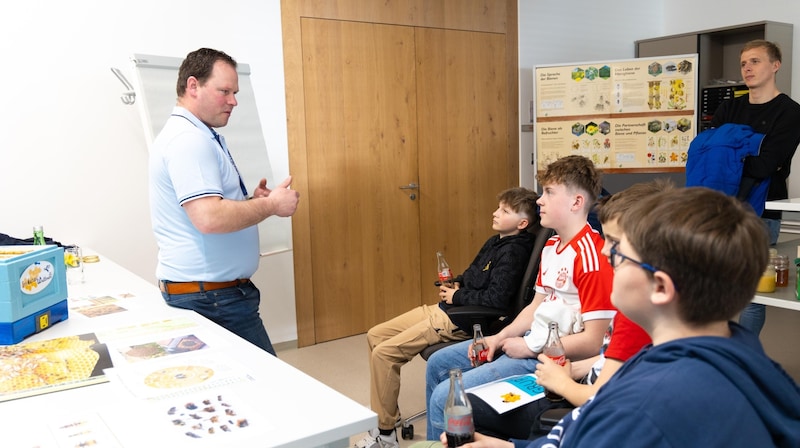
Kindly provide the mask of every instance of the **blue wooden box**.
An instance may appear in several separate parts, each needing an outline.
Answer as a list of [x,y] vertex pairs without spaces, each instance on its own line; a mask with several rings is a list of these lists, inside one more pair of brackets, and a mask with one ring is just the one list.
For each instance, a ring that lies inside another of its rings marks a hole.
[[24,246],[0,246],[0,344],[5,345],[18,343],[28,336],[43,330],[58,322],[68,318],[66,273],[63,248],[56,246]]

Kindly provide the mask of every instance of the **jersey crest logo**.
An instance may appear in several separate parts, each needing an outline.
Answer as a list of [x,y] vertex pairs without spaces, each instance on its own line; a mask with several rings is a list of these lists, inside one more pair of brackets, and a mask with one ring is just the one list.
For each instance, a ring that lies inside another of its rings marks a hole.
[[556,287],[560,289],[561,288],[562,288],[566,285],[568,276],[568,272],[567,268],[561,268],[559,271],[558,276],[556,280]]

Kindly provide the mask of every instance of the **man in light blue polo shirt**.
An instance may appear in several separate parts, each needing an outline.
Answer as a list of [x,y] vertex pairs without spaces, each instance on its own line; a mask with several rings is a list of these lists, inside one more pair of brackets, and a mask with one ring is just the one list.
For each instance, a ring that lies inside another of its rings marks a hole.
[[168,305],[195,311],[274,355],[274,350],[259,314],[260,292],[249,279],[259,266],[259,240],[257,224],[270,216],[289,217],[295,212],[299,198],[298,192],[290,190],[291,176],[271,191],[266,187],[266,179],[262,179],[250,198],[223,137],[214,130],[227,124],[233,109],[237,105],[238,79],[235,60],[223,52],[211,49],[202,48],[188,54],[179,69],[177,85],[177,104],[164,127],[154,142],[149,161],[151,219],[159,250],[156,273],[163,296]]

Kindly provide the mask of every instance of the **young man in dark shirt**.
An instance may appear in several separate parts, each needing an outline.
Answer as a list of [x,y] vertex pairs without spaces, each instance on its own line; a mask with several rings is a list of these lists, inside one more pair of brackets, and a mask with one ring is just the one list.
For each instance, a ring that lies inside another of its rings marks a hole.
[[[711,124],[715,128],[727,123],[749,125],[756,132],[765,136],[760,147],[759,155],[745,158],[742,181],[740,191],[747,191],[759,182],[770,181],[766,200],[788,199],[787,179],[790,173],[792,158],[800,142],[800,105],[787,95],[777,90],[776,75],[781,66],[782,55],[780,49],[774,43],[763,40],[755,40],[744,44],[740,54],[742,78],[749,89],[749,93],[722,103],[714,114]],[[740,324],[759,335],[765,321],[765,306],[751,303],[741,314]],[[766,211],[762,215],[769,231],[771,244],[776,244],[780,227],[781,211]]]

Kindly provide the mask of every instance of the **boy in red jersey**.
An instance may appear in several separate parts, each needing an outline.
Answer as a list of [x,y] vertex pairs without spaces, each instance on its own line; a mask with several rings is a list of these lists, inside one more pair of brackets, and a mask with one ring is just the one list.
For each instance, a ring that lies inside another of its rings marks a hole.
[[[538,356],[540,363],[536,366],[537,384],[562,396],[573,406],[580,406],[590,398],[620,367],[625,361],[651,342],[650,336],[639,326],[619,312],[615,316],[606,334],[601,355],[574,362],[569,361],[562,367],[542,354]],[[521,439],[539,437],[550,430],[542,428],[539,422],[541,413],[551,408],[565,406],[565,402],[555,403],[543,399],[535,401],[516,409],[500,414],[478,397],[470,394],[476,431],[503,439],[514,438]],[[619,224],[619,219],[625,211],[637,203],[655,194],[673,189],[673,184],[663,179],[657,179],[650,182],[636,184],[601,200],[598,206],[598,217],[606,241],[602,249],[602,256],[610,257],[610,247],[619,241],[622,234]]]
[[550,164],[538,178],[544,190],[537,203],[540,209],[541,226],[555,229],[557,234],[548,241],[543,251],[534,299],[511,323],[496,335],[487,337],[489,363],[473,368],[469,359],[471,340],[449,346],[433,354],[427,361],[426,386],[428,409],[427,440],[436,440],[445,428],[443,410],[449,389],[448,380],[450,368],[462,368],[464,386],[468,388],[514,375],[533,372],[539,362],[537,358],[547,337],[547,323],[558,320],[563,344],[570,359],[579,360],[597,355],[600,351],[606,330],[616,311],[610,301],[612,270],[606,257],[602,257],[603,238],[586,221],[601,189],[600,174],[589,159],[581,156],[567,156]]

